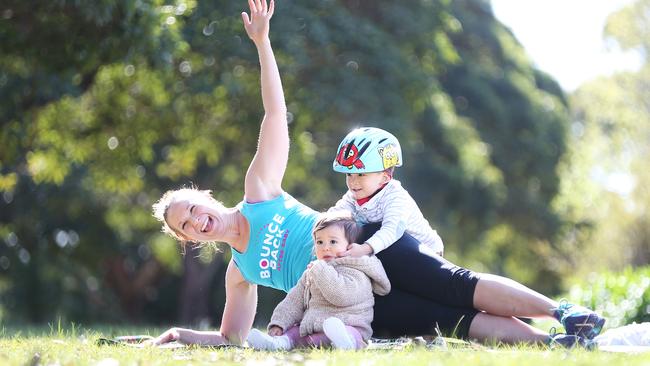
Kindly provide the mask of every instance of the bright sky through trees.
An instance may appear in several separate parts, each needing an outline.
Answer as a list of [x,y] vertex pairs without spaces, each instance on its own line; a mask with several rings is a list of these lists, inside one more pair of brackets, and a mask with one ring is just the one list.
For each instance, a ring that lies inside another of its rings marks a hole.
[[608,46],[602,36],[607,15],[634,1],[627,0],[492,0],[493,9],[497,18],[511,29],[537,67],[551,74],[568,93],[575,90],[580,84],[601,75],[608,75],[614,72],[624,70],[636,70],[641,62],[634,52],[622,53],[613,46]]

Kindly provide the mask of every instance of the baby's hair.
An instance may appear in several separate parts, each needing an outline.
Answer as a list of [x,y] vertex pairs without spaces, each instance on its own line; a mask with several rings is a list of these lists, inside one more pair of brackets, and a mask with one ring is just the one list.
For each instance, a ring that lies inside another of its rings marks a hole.
[[183,246],[191,241],[186,239],[172,228],[167,221],[167,217],[170,205],[175,201],[177,197],[188,196],[199,196],[207,199],[219,205],[224,205],[212,197],[212,190],[200,190],[194,186],[189,187],[183,187],[179,189],[166,191],[158,201],[152,205],[153,215],[162,225],[162,232],[181,242]]
[[361,228],[352,217],[349,213],[344,213],[336,212],[334,213],[322,213],[319,219],[316,223],[312,232],[312,235],[315,239],[315,234],[319,231],[331,226],[337,226],[342,228],[349,243],[356,243],[361,233]]

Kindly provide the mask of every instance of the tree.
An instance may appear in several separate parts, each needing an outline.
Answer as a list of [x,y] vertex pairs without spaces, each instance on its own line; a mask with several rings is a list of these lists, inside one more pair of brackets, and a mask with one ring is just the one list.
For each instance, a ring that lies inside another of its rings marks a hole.
[[[494,19],[491,8],[486,1],[453,1],[452,6],[456,31],[450,37],[461,61],[448,64],[440,75],[440,81],[448,100],[459,116],[453,122],[457,127],[442,136],[441,146],[454,146],[460,164],[450,160],[447,169],[451,171],[462,169],[448,178],[445,206],[450,206],[461,212],[448,216],[447,220],[456,220],[457,239],[464,244],[461,256],[469,256],[474,266],[480,267],[480,262],[487,263],[486,270],[512,276],[546,293],[558,292],[562,272],[556,263],[558,258],[554,253],[561,223],[564,219],[548,203],[558,193],[559,179],[555,169],[565,150],[565,136],[568,123],[567,101],[558,84],[548,76],[532,66],[510,31]],[[428,136],[438,143],[435,130]],[[428,184],[440,184],[437,177]],[[433,161],[433,166],[442,164]]]
[[573,120],[571,131],[571,150],[564,165],[563,192],[555,203],[561,210],[566,212],[571,224],[567,228],[567,251],[575,253],[573,260],[582,275],[603,267],[618,269],[628,265],[646,265],[650,259],[650,241],[648,207],[650,202],[649,181],[647,156],[650,151],[650,107],[648,103],[650,96],[647,86],[650,81],[650,67],[648,61],[650,19],[646,16],[650,11],[650,1],[640,0],[609,16],[604,32],[607,40],[614,46],[618,45],[623,50],[636,50],[643,61],[640,71],[619,73],[610,77],[603,77],[584,84],[571,96]]
[[[208,295],[216,286],[229,252],[209,252],[204,264],[193,254],[181,257],[176,243],[159,233],[159,225],[150,216],[150,206],[165,190],[191,183],[213,190],[216,198],[231,206],[241,201],[244,173],[254,152],[261,111],[258,62],[254,46],[244,38],[239,14],[246,2],[124,2],[55,2],[30,14],[22,3],[8,5],[10,22],[0,25],[3,42],[26,23],[39,30],[55,24],[45,46],[34,32],[0,44],[2,66],[0,110],[5,126],[0,134],[1,178],[0,234],[7,244],[0,251],[0,276],[6,284],[2,299],[8,312],[35,322],[63,313],[80,320],[114,320],[127,315],[134,319],[169,322],[175,314],[175,297],[182,292],[180,308],[192,301],[199,313],[181,315],[184,322],[198,321],[212,308],[211,322],[220,319],[214,299],[224,294]],[[444,1],[363,2],[345,0],[325,2],[279,2],[273,22],[272,40],[280,66],[288,104],[292,150],[283,188],[317,209],[327,209],[344,191],[343,177],[330,170],[337,142],[355,125],[375,125],[392,131],[402,142],[406,163],[397,173],[446,241],[448,256],[476,268],[508,274],[544,290],[557,288],[558,269],[536,257],[548,253],[562,218],[548,203],[558,190],[557,163],[565,148],[566,106],[562,92],[551,79],[532,68],[513,36],[495,20],[487,3],[478,0]],[[261,312],[267,312],[279,295],[271,293],[260,302]],[[103,26],[114,30],[104,39],[93,31]],[[521,269],[522,259],[532,265]]]
[[[94,174],[91,166],[85,165],[91,155],[99,155],[117,124],[111,122],[122,118],[110,113],[120,106],[112,104],[126,97],[118,84],[111,100],[104,92],[107,103],[94,110],[88,96],[102,90],[96,85],[113,86],[106,76],[112,73],[127,80],[134,62],[163,70],[170,69],[172,58],[183,47],[177,27],[171,24],[169,10],[159,2],[124,1],[80,2],[53,1],[35,6],[31,3],[12,1],[3,3],[3,20],[0,25],[0,99],[0,119],[3,125],[0,135],[0,187],[3,197],[0,213],[0,233],[6,244],[1,253],[2,271],[7,284],[3,299],[13,319],[46,320],[58,314],[74,313],[77,319],[116,317],[102,282],[102,257],[137,249],[120,245],[119,235],[111,223],[112,196],[101,186],[116,186],[113,181],[102,179],[101,167]],[[124,169],[119,160],[108,159],[106,177],[111,171]],[[126,173],[133,182],[138,180],[138,166],[134,166]],[[131,271],[135,265],[127,260],[123,265]],[[93,183],[93,176],[102,182],[97,188]]]

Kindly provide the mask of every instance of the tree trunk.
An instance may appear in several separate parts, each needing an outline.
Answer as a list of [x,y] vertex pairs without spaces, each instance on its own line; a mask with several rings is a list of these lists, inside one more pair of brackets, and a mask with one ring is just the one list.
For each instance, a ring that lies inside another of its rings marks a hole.
[[183,260],[184,268],[181,291],[179,301],[179,319],[182,324],[190,326],[206,326],[214,323],[215,318],[210,309],[210,293],[211,285],[216,273],[220,273],[225,265],[223,258],[222,253],[217,253],[209,264],[202,263],[199,259],[200,249],[192,246],[188,244]]
[[150,259],[143,263],[135,272],[131,273],[126,269],[124,256],[116,256],[105,261],[105,265],[107,269],[106,282],[118,295],[122,309],[130,321],[137,321],[142,319],[142,311],[146,298],[147,289],[155,286],[159,279],[162,273],[162,266],[154,259]]

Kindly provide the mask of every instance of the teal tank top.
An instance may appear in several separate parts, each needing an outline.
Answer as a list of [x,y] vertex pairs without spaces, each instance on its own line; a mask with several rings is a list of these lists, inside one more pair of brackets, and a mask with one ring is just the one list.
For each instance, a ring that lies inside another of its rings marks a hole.
[[248,221],[250,226],[249,241],[246,251],[242,253],[232,249],[232,258],[243,276],[248,282],[278,289],[287,292],[294,287],[310,262],[315,259],[312,236],[312,230],[318,216],[317,212],[299,202],[288,193],[284,192],[279,196],[268,201],[253,203],[242,202],[236,206]]

